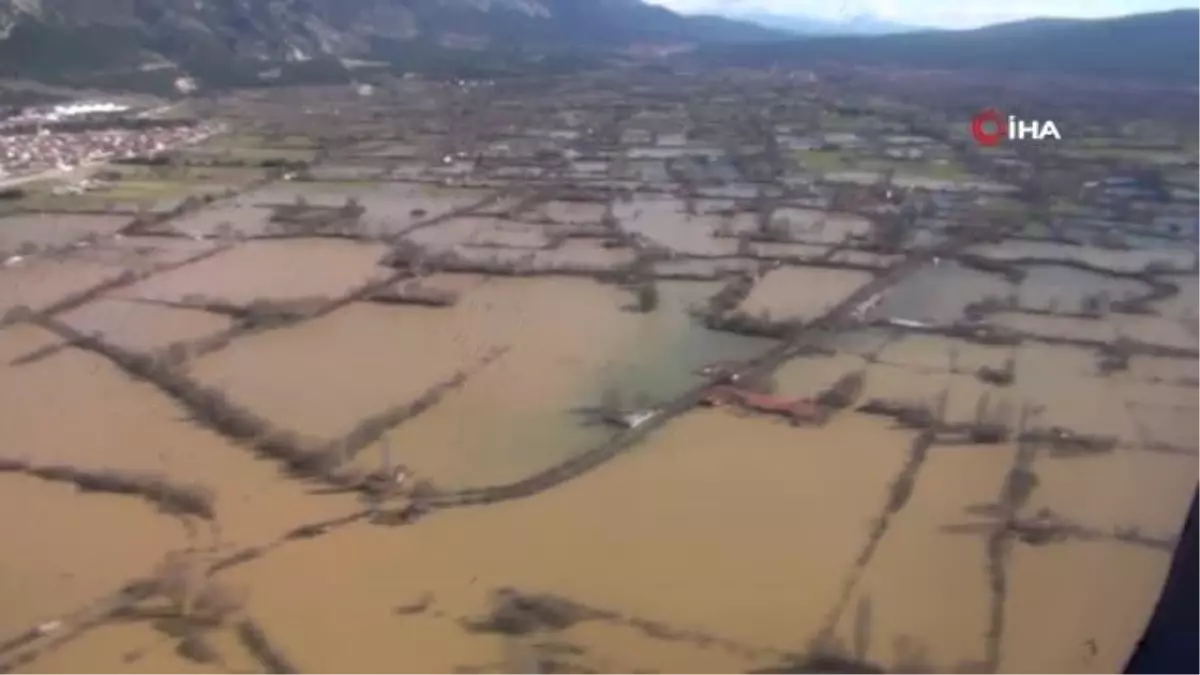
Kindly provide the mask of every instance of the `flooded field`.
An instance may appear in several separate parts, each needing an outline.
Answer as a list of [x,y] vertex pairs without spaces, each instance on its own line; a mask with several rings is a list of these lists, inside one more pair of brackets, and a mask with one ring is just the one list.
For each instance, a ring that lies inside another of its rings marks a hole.
[[[351,199],[357,202],[367,210],[358,225],[364,232],[375,235],[394,234],[422,221],[482,201],[490,195],[489,191],[460,188],[447,188],[417,183],[355,181],[351,182],[279,182],[239,196],[230,206],[226,216],[241,212],[270,214],[266,207],[281,204],[292,204],[299,200],[314,206],[339,207]],[[186,220],[179,225],[194,229]],[[213,217],[205,217],[204,222],[210,222]]]
[[666,277],[695,276],[715,277],[726,274],[741,272],[752,272],[758,269],[762,263],[749,259],[729,259],[715,260],[693,259],[691,260],[670,260],[655,263],[654,268],[656,276]]
[[831,262],[859,266],[866,266],[878,270],[882,270],[900,261],[903,256],[897,255],[883,254],[867,251],[847,249],[837,251],[827,259]]
[[[764,348],[764,342],[690,329],[686,307],[705,298],[711,287],[695,284],[663,284],[660,310],[649,316],[620,310],[627,300],[611,290],[588,281],[496,281],[472,289],[446,319],[455,333],[472,334],[471,326],[488,322],[488,332],[501,337],[509,352],[446,397],[433,411],[387,435],[394,457],[440,486],[486,485],[515,480],[598,444],[613,433],[608,427],[584,426],[580,409],[597,405],[609,391],[629,405],[645,406],[668,398],[699,381],[692,372],[703,365],[727,358],[748,356]],[[363,457],[364,468],[375,468],[380,458],[369,453]],[[582,298],[587,311],[571,309]],[[428,361],[429,350],[412,350]]]
[[811,259],[818,259],[830,253],[830,247],[821,245],[790,243],[760,243],[756,242],[751,244],[751,249],[757,256]]
[[774,318],[782,320],[796,319],[805,321],[816,318],[870,280],[871,276],[865,273],[850,270],[800,267],[783,267],[768,272],[755,286],[751,294],[739,309],[754,315],[765,313]]
[[737,244],[735,240],[714,238],[714,233],[722,221],[715,217],[688,214],[680,200],[657,197],[643,197],[619,205],[614,211],[624,230],[639,235],[679,253],[688,254],[731,255],[735,252]]
[[576,265],[591,268],[615,268],[631,263],[636,255],[629,248],[606,248],[599,241],[592,239],[571,239],[552,250],[536,252],[535,259],[537,265],[554,266],[571,266]]
[[954,516],[978,504],[983,496],[1001,493],[1005,472],[1015,452],[1010,448],[974,449],[968,446],[940,448],[921,464],[918,488],[905,506],[903,516],[894,519],[852,592],[843,600],[845,608],[834,633],[849,651],[872,661],[891,665],[892,672],[980,671],[980,656],[986,652],[989,612],[987,551],[978,537],[948,535],[943,529]]
[[[1005,672],[1023,672],[1049,664],[1055,669],[1067,672],[1091,672],[1114,669],[1133,651],[1144,630],[1143,622],[1133,617],[1148,616],[1162,587],[1150,580],[1164,578],[1170,557],[1160,551],[1144,549],[1107,541],[1073,541],[1050,547],[1018,547],[1013,551],[1011,561],[1012,577],[1006,630],[1011,636],[1013,648],[1006,650],[1002,663]],[[1037,615],[1040,621],[1030,623],[1021,617]],[[1055,602],[1045,602],[1052,592]],[[1063,645],[1077,645],[1072,650]]]
[[[903,461],[903,451],[880,453],[867,448],[902,446],[893,432],[872,425],[848,424],[836,432],[847,450],[805,451],[807,432],[745,420],[723,413],[701,413],[685,419],[627,460],[537,499],[492,509],[468,510],[425,521],[397,536],[380,536],[377,530],[354,526],[316,542],[297,544],[229,574],[230,583],[253,589],[248,608],[297,661],[319,671],[341,666],[358,672],[394,668],[448,672],[458,668],[525,669],[521,661],[545,656],[538,642],[565,644],[580,662],[615,669],[717,672],[775,665],[784,650],[803,649],[804,636],[821,629],[841,590],[840,572],[853,564],[862,543],[861,530],[876,515],[884,488]],[[488,615],[494,591],[506,587],[567,598],[584,612],[548,636],[509,637],[464,629],[458,622]],[[856,497],[834,512],[822,507],[846,486],[820,477],[853,477]],[[420,638],[405,650],[401,667],[393,650],[382,648],[398,630]],[[708,553],[714,538],[733,548],[756,551],[755,557],[729,557]],[[757,439],[753,458],[735,449],[749,433]],[[797,575],[832,582],[803,588],[790,583]],[[338,585],[319,582],[331,568],[341,573]],[[109,640],[136,646],[138,637],[110,634]],[[602,555],[614,547],[627,553],[616,558]],[[759,486],[750,493],[738,487],[748,480]],[[388,573],[399,560],[403,560],[403,574]],[[779,470],[765,473],[756,468],[768,462]],[[354,612],[353,628],[344,621],[344,612]],[[424,611],[407,609],[425,602]]]
[[229,318],[198,310],[161,307],[124,299],[102,299],[85,305],[62,315],[61,320],[79,331],[89,334],[100,333],[104,338],[129,349],[147,351],[162,349],[175,342],[185,342],[217,333],[230,327],[232,323]]
[[[447,220],[433,226],[416,229],[407,236],[408,240],[434,250],[447,250],[476,241],[486,241],[490,238],[501,236],[497,233],[503,227],[520,228],[527,232],[537,232],[532,226],[523,226],[516,223],[489,218],[473,217],[461,217]],[[482,240],[477,239],[482,236]]]
[[1155,303],[1155,307],[1160,316],[1177,319],[1192,325],[1196,325],[1197,309],[1200,305],[1200,287],[1195,276],[1177,275],[1165,276],[1165,280],[1178,286],[1179,292],[1171,297],[1160,300]]
[[69,295],[82,292],[100,283],[118,279],[127,270],[122,266],[70,259],[62,260],[43,258],[35,258],[12,266],[0,267],[0,315],[15,307],[24,306],[34,309],[43,309]]
[[1121,300],[1145,295],[1150,289],[1146,284],[1136,280],[1110,277],[1079,269],[1061,266],[1036,265],[1028,268],[1018,290],[1019,305],[1024,308],[1037,309],[1054,309],[1066,311],[1079,311],[1086,297],[1090,295],[1103,294],[1112,300]]
[[1073,339],[1111,341],[1118,336],[1117,327],[1112,323],[1083,318],[1009,312],[1001,312],[990,316],[989,320],[998,325],[1039,336],[1058,337]]
[[[1019,345],[988,345],[892,327],[851,327],[820,337],[825,353],[781,352],[775,340],[704,329],[693,314],[727,286],[721,274],[759,268],[749,259],[674,259],[654,264],[653,303],[639,307],[644,289],[576,276],[493,276],[426,270],[417,285],[454,293],[446,302],[358,301],[285,325],[250,326],[236,316],[166,305],[197,295],[231,304],[342,295],[397,271],[380,265],[387,245],[321,238],[233,242],[213,256],[182,265],[211,242],[133,237],[0,269],[0,306],[46,307],[131,268],[150,275],[34,321],[0,326],[0,532],[14,553],[0,562],[0,644],[46,621],[65,620],[132,581],[153,575],[191,590],[138,602],[61,645],[0,649],[0,661],[29,652],[17,672],[379,671],[422,672],[721,672],[830,670],[831,662],[903,672],[1113,671],[1121,667],[1154,606],[1183,514],[1197,483],[1195,277],[1171,275],[1183,292],[1155,303],[1156,314],[1110,314],[1091,319],[1018,310],[1077,309],[1086,294],[1105,292],[1115,300],[1146,291],[1145,284],[1059,266],[1034,265],[1020,286],[946,259],[922,268],[885,294],[876,314],[948,324],[973,302],[1018,293],[1020,308],[986,317],[1027,334]],[[616,269],[633,261],[634,251],[580,238],[540,251],[557,223],[597,223],[605,214],[596,204],[550,201],[520,220],[464,214],[412,231],[407,240],[474,259]],[[779,266],[759,277],[736,310],[806,322],[823,316],[877,276],[858,270]],[[715,237],[722,202],[702,203],[691,217],[678,200],[640,197],[621,207],[620,226],[682,254],[713,255],[735,240]],[[789,405],[832,405],[819,425],[736,407],[698,407],[705,366],[780,353],[768,378],[744,384]],[[391,228],[421,203],[388,188],[322,185],[310,192],[285,184],[248,199],[395,199],[392,211],[372,206]],[[1175,350],[1132,353],[1124,368],[1105,373],[1098,344],[1122,337]],[[289,442],[337,451],[335,470],[311,471],[278,450]],[[226,346],[176,362],[160,358],[163,347],[223,333],[236,335]],[[920,406],[931,416],[919,425],[863,405],[881,401]],[[826,402],[831,386],[858,372],[863,386],[844,407]],[[761,244],[760,255],[824,254],[823,244]],[[430,211],[480,197],[466,190],[440,193]],[[856,223],[811,223],[805,232],[858,234]],[[849,260],[887,266],[896,258],[848,249]],[[233,605],[218,621],[200,620],[216,598]],[[970,435],[988,423],[1003,427],[1002,436]]]
[[480,223],[478,227],[464,243],[477,246],[499,246],[521,248],[537,248],[547,245],[547,240],[543,228],[536,226],[498,220],[491,223]]
[[1116,329],[1119,333],[1136,340],[1186,349],[1194,348],[1197,342],[1196,322],[1186,318],[1174,318],[1159,316],[1123,316],[1114,318]]
[[818,210],[785,207],[775,211],[772,217],[771,226],[787,233],[790,237],[814,244],[840,244],[854,236],[864,235],[869,232],[871,225],[865,218],[836,214],[832,215]]
[[953,261],[946,261],[934,266],[925,267],[889,291],[884,297],[875,312],[880,316],[910,319],[939,323],[948,323],[961,318],[967,306],[989,297],[1004,298],[1011,294],[1012,288],[1001,275],[989,274],[964,267]]
[[[627,342],[632,324],[619,309],[624,299],[611,289],[584,280],[496,280],[469,290],[454,308],[439,310],[412,308],[353,308],[301,329],[304,336],[269,336],[288,349],[262,344],[241,355],[230,353],[210,366],[209,377],[219,378],[218,370],[235,376],[242,387],[255,387],[251,399],[306,431],[329,435],[346,429],[366,412],[407,401],[493,347],[510,349],[499,360],[471,377],[462,389],[449,395],[443,405],[394,433],[396,456],[431,478],[486,477],[501,472],[506,479],[522,476],[534,466],[561,458],[577,425],[570,415],[570,407],[587,403],[585,392],[594,389],[593,379],[614,352]],[[294,370],[301,379],[329,384],[331,376],[343,380],[324,398],[298,391],[297,401],[287,402],[259,384],[280,379],[244,372],[237,362],[270,365],[257,352],[269,353],[282,374]],[[357,342],[338,341],[346,352],[330,352],[319,371],[308,350],[338,334],[359,336]],[[296,416],[303,401],[312,401],[312,407]],[[572,309],[581,298],[586,312]],[[486,444],[501,444],[489,453]],[[575,310],[575,320],[563,320]],[[536,455],[522,462],[521,454]]]
[[23,245],[41,247],[67,245],[91,237],[96,237],[114,234],[129,222],[129,216],[114,216],[25,214],[4,217],[0,218],[0,258],[19,251]]
[[230,397],[286,427],[325,439],[341,435],[364,417],[382,412],[391,406],[408,402],[467,364],[472,356],[481,356],[488,348],[503,346],[501,338],[470,331],[470,315],[455,321],[461,315],[421,308],[356,305],[289,330],[273,331],[239,340],[229,347],[194,364],[196,376],[227,391]]
[[340,296],[355,287],[387,275],[387,270],[376,265],[387,249],[381,245],[321,240],[291,240],[287,241],[252,241],[202,262],[173,271],[135,285],[125,292],[126,297],[180,300],[193,295],[244,303],[260,299],[289,299]]
[[523,217],[538,217],[565,224],[594,224],[600,222],[605,211],[604,204],[596,202],[571,202],[552,200],[537,205],[529,212],[522,214]]
[[[135,500],[110,495],[94,496],[78,494],[73,486],[40,481],[23,476],[0,475],[0,487],[6,504],[19,504],[24,516],[9,515],[0,519],[0,533],[7,550],[0,564],[0,592],[6,600],[0,615],[0,633],[10,637],[28,628],[31,623],[51,620],[111,592],[132,577],[148,573],[169,551],[182,549],[188,543],[184,530],[171,518],[156,514]],[[78,564],[81,559],[87,559],[87,565]]]
[[[346,505],[346,499],[306,500],[300,486],[278,479],[278,468],[181,417],[174,405],[151,386],[131,381],[101,358],[72,349],[34,363],[14,365],[11,359],[48,344],[46,335],[32,334],[24,328],[4,330],[0,395],[5,406],[0,418],[5,430],[6,449],[0,456],[22,458],[38,465],[62,465],[94,470],[114,470],[166,476],[183,483],[205,486],[214,492],[223,543],[246,545],[293,525],[290,519],[302,513],[310,519],[324,513],[339,513],[337,504]],[[130,574],[140,574],[146,570],[130,570]]]
[[1180,249],[1138,249],[1119,251],[1049,242],[1009,240],[999,244],[982,244],[971,248],[972,252],[999,260],[1008,260],[1020,258],[1061,259],[1073,260],[1117,271],[1136,272],[1142,271],[1148,264],[1157,263],[1176,269],[1190,269],[1197,255],[1194,250]]
[[247,236],[260,236],[268,233],[272,228],[271,209],[234,201],[221,203],[211,208],[188,214],[172,222],[172,229],[186,236],[195,238],[215,236],[226,229]]
[[875,363],[890,365],[926,372],[972,374],[981,366],[998,367],[1016,352],[1013,347],[974,344],[933,335],[910,334],[906,335],[893,334],[885,343],[874,345],[868,352]]
[[75,250],[70,254],[72,259],[122,266],[135,271],[146,271],[159,266],[178,265],[207,253],[213,252],[221,246],[213,241],[175,238],[165,238],[130,236],[122,236],[102,241],[88,247]]

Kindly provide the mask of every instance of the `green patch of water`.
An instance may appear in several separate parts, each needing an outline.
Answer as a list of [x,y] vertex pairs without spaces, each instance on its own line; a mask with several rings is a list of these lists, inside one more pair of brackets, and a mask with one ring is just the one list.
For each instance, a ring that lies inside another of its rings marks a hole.
[[622,357],[613,360],[596,382],[598,396],[607,389],[616,389],[625,401],[652,404],[669,399],[702,382],[704,378],[695,372],[702,367],[716,362],[745,359],[768,350],[774,341],[707,330],[688,315],[688,307],[702,303],[720,287],[715,284],[687,282],[659,283],[660,307],[646,316],[638,337]]

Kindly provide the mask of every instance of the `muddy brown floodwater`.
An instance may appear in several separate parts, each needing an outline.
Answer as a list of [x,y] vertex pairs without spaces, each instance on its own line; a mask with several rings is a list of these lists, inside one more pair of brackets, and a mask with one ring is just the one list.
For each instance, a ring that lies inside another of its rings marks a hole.
[[126,296],[180,301],[190,295],[208,296],[243,303],[261,299],[275,300],[340,296],[355,286],[386,276],[386,270],[376,265],[385,250],[383,246],[353,242],[318,240],[297,240],[280,242],[250,241],[220,256],[148,280],[129,289]]
[[[148,275],[38,321],[0,326],[0,664],[21,653],[18,672],[191,672],[234,671],[467,672],[744,672],[820,654],[901,671],[1099,672],[1119,670],[1150,615],[1197,478],[1195,357],[1196,276],[1169,275],[1184,291],[1154,304],[1158,313],[1089,319],[1012,310],[987,319],[1028,333],[1021,344],[993,346],[890,328],[860,327],[822,338],[832,352],[791,357],[763,385],[786,399],[815,397],[848,373],[863,373],[862,397],[926,406],[952,425],[999,420],[1015,433],[994,443],[970,443],[944,429],[930,434],[851,407],[812,427],[728,407],[690,409],[577,478],[524,498],[436,511],[401,528],[359,518],[365,501],[322,477],[302,479],[253,450],[273,447],[244,430],[248,410],[280,432],[322,443],[343,438],[365,420],[441,392],[431,406],[374,435],[338,476],[400,464],[445,492],[508,484],[600,448],[623,431],[596,421],[598,407],[651,411],[701,383],[701,366],[764,354],[777,342],[702,329],[693,315],[726,281],[657,280],[657,307],[641,313],[632,290],[578,276],[511,277],[433,273],[419,283],[458,294],[445,308],[356,301],[290,325],[243,331],[225,347],[178,362],[139,360],[172,343],[231,333],[232,318],[138,300],[200,296],[227,303],[340,296],[395,271],[380,265],[384,245],[328,240],[252,241],[156,274],[153,262],[179,262],[210,244],[180,240],[114,240],[51,259],[37,256],[0,272],[0,310],[19,304],[43,308],[134,268]],[[883,299],[879,315],[947,322],[982,298],[1020,293],[1021,309],[1075,308],[1085,294],[1104,290],[1116,299],[1144,283],[1057,266],[1037,265],[1020,286],[944,261],[920,270]],[[196,597],[237,599],[225,622],[201,629],[179,618],[197,605],[153,598],[62,643],[3,646],[33,626],[65,618],[159,568],[169,553],[200,568],[248,547],[259,552],[212,575],[173,573]],[[552,202],[533,206],[515,222],[468,213],[413,232],[410,239],[471,258],[519,260],[547,239],[539,229],[602,219],[598,205]],[[868,272],[787,265],[761,276],[740,309],[781,319],[814,320],[873,278]],[[622,228],[700,257],[727,251],[718,201],[702,200],[691,218],[674,198],[639,198],[621,206]],[[391,232],[414,219],[412,207],[444,211],[483,196],[482,191],[333,183],[308,186],[316,201],[337,205],[349,196],[397,208],[376,225]],[[633,260],[633,251],[575,238],[535,256],[538,263],[616,268]],[[1129,337],[1175,348],[1174,352],[1132,355],[1126,370],[1102,373],[1096,348],[1061,344],[1065,336],[1081,342]],[[1139,270],[1137,257],[1040,243],[986,248],[993,256],[1054,255]],[[824,245],[861,232],[858,221],[819,222],[805,209],[789,208],[787,227]],[[754,268],[752,260],[696,258],[657,263],[658,273],[690,276]],[[293,199],[300,188],[280,184],[230,205]],[[181,491],[212,506],[184,513],[155,507]],[[821,253],[823,245],[762,245],[759,253]],[[1047,432],[1053,428],[1103,438],[1081,447]],[[990,384],[978,375],[982,368],[1012,371],[1010,384]],[[848,250],[858,262],[885,265],[891,258]],[[1044,442],[1016,436],[1020,420]],[[100,345],[70,335],[64,326],[101,339]]]
[[889,291],[881,301],[876,313],[886,317],[928,321],[938,323],[952,322],[962,317],[967,306],[988,297],[1004,299],[1012,293],[1012,288],[1001,275],[989,274],[964,267],[953,261],[939,261],[938,265],[925,267]]
[[764,313],[778,320],[794,320],[809,321],[823,314],[859,287],[871,280],[870,274],[851,270],[796,267],[783,267],[766,273],[739,309],[753,315]]
[[70,244],[91,235],[98,236],[114,234],[128,222],[128,218],[120,216],[106,216],[50,214],[26,214],[0,217],[0,253],[10,254],[18,251],[22,246],[50,246]]

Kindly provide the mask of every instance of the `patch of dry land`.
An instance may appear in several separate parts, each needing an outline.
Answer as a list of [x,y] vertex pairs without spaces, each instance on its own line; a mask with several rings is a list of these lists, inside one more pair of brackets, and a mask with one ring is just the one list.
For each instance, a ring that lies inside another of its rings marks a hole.
[[[824,350],[781,350],[779,341],[705,329],[699,318],[732,273],[760,263],[723,255],[722,218],[704,201],[689,215],[679,199],[638,195],[620,204],[618,231],[675,249],[676,259],[654,261],[650,282],[626,285],[590,278],[578,268],[629,269],[640,247],[581,238],[535,252],[562,223],[601,225],[602,207],[548,197],[524,214],[461,214],[407,231],[405,253],[424,243],[426,255],[384,265],[393,242],[304,237],[206,242],[186,238],[116,237],[0,268],[0,311],[26,305],[0,326],[0,670],[16,672],[692,672],[807,671],[1114,672],[1135,646],[1157,599],[1197,476],[1196,384],[1194,275],[1164,274],[1185,290],[1140,314],[1069,315],[1089,292],[1142,292],[1144,283],[1044,264],[1018,284],[944,260],[919,270],[882,302],[881,315],[947,323],[973,302],[1016,294],[1019,303],[983,318],[1025,333],[1018,344],[989,345],[921,331],[835,322],[820,337]],[[425,185],[293,184],[241,197],[235,210],[306,193],[313,204],[360,198],[379,229],[393,232],[485,196],[482,190]],[[781,265],[760,276],[737,311],[806,323],[826,316],[876,276],[865,271]],[[771,368],[754,386],[802,407],[858,373],[862,388],[820,423],[806,424],[733,406],[701,407],[702,366],[753,358]],[[814,242],[759,248],[763,255],[815,253],[861,232],[861,223],[793,207],[780,214],[792,234]],[[530,260],[533,269],[574,266],[575,275],[451,273],[435,258],[439,250],[478,260]],[[108,223],[70,220],[46,230],[45,242],[110,231]],[[315,299],[315,311],[272,317],[269,302]],[[26,223],[19,237],[43,241],[41,226]],[[855,250],[881,266],[895,259]]]

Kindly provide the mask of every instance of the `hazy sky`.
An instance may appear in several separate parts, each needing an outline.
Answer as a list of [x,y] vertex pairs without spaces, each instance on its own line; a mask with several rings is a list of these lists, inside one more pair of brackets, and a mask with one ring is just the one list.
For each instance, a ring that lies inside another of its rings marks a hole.
[[887,19],[915,25],[943,27],[973,27],[991,23],[1039,16],[1099,17],[1178,8],[1189,6],[1180,0],[1015,0],[996,0],[988,2],[953,0],[650,0],[680,12],[706,12],[732,8],[802,14],[826,18],[848,17],[868,13]]

